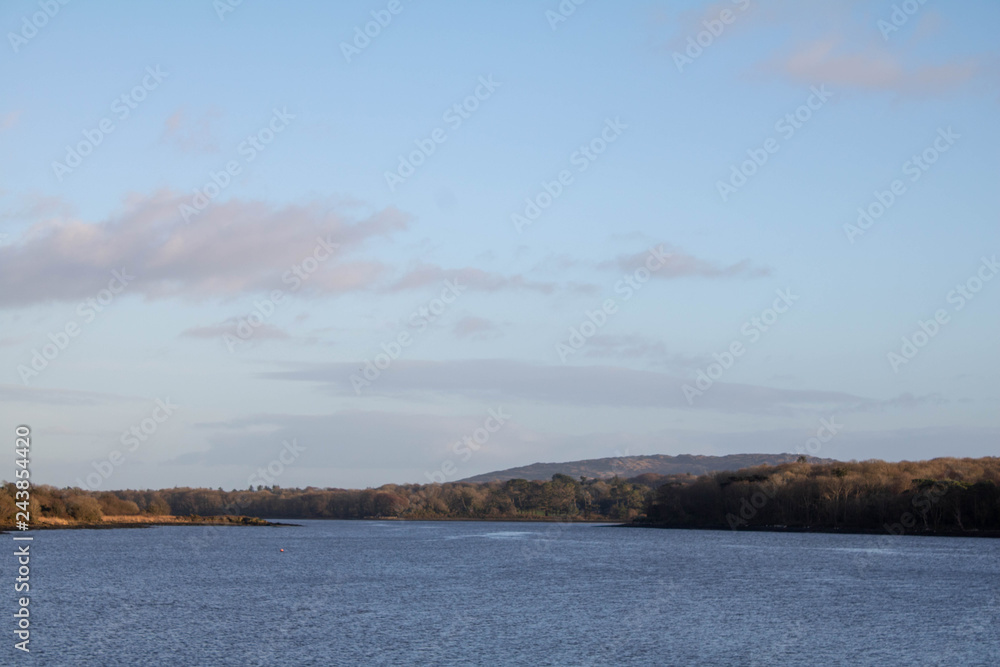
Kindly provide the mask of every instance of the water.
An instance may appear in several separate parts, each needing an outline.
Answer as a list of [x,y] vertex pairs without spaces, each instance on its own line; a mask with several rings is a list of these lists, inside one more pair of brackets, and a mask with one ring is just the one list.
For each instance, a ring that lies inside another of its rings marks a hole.
[[190,527],[36,532],[32,550],[32,663],[50,665],[759,665],[791,664],[910,665],[1000,664],[1000,541],[981,539],[862,536],[625,529],[580,525],[460,522],[305,522],[300,528]]

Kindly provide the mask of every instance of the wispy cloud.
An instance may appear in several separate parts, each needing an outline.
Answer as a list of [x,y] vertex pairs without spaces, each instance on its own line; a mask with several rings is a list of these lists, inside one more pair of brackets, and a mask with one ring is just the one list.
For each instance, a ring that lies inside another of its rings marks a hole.
[[[820,413],[831,410],[849,411],[918,405],[908,399],[898,404],[838,391],[783,389],[754,385],[717,382],[693,408],[686,402],[681,386],[690,380],[678,375],[612,366],[555,366],[508,360],[400,361],[371,388],[371,392],[397,396],[437,395],[462,397],[486,401],[507,401],[520,400],[557,405],[669,409],[705,409],[725,412],[788,415],[800,413]],[[334,394],[353,395],[349,376],[358,369],[354,363],[297,366],[291,370],[261,373],[260,378],[323,383]]]
[[554,293],[558,287],[555,283],[530,281],[522,274],[506,276],[474,268],[447,269],[433,264],[422,264],[417,267],[409,270],[401,277],[394,281],[387,287],[387,291],[392,292],[440,284],[446,280],[452,280],[463,286],[479,291],[491,292],[508,289],[523,289],[548,294]]
[[329,294],[369,288],[388,271],[386,266],[377,261],[349,258],[372,238],[389,236],[406,228],[410,217],[394,208],[386,208],[360,220],[351,219],[323,202],[276,207],[257,201],[230,200],[207,209],[190,225],[184,223],[177,206],[190,198],[164,190],[152,196],[132,198],[121,212],[97,223],[62,217],[43,220],[30,226],[13,244],[0,248],[0,282],[9,287],[0,294],[0,306],[23,305],[37,302],[79,299],[90,295],[108,283],[110,270],[125,267],[138,278],[129,290],[149,298],[182,297],[198,299],[229,296],[287,287],[286,280],[292,268],[314,254],[320,238],[339,244],[336,254],[303,283],[303,291]]
[[895,93],[908,96],[938,96],[960,89],[980,73],[980,65],[974,60],[955,61],[932,64],[904,64],[900,57],[883,47],[871,46],[853,48],[838,36],[827,36],[802,44],[789,53],[771,60],[760,67],[764,72],[781,76],[801,84],[828,84],[832,89]]
[[662,341],[634,334],[598,334],[588,339],[586,346],[581,350],[584,357],[620,361],[644,361],[650,366],[666,370],[667,372],[683,374],[695,372],[699,368],[711,362],[710,358],[692,357],[670,353]]
[[492,337],[496,336],[500,331],[499,325],[489,319],[471,316],[467,316],[462,318],[456,322],[453,328],[454,334],[460,338],[466,338],[473,337],[477,338]]
[[7,403],[59,405],[69,406],[76,405],[88,406],[105,404],[115,402],[137,400],[121,396],[98,392],[61,389],[26,387],[22,385],[0,384],[0,401]]
[[29,335],[21,335],[23,336],[5,337],[0,339],[0,347],[11,347],[19,345],[32,339],[33,337]]
[[2,115],[0,115],[0,132],[8,130],[14,127],[18,123],[21,113],[19,109]]
[[637,252],[619,254],[610,259],[598,261],[576,257],[564,253],[548,255],[536,263],[534,270],[544,272],[554,272],[559,273],[569,270],[605,270],[631,272],[646,265],[654,248],[657,256],[664,259],[664,265],[652,272],[652,276],[661,279],[671,279],[687,277],[718,278],[744,277],[749,278],[763,277],[771,274],[770,268],[757,266],[748,258],[731,264],[725,264],[695,256],[667,243],[658,243]]
[[[665,252],[665,265],[650,274],[653,278],[670,279],[691,276],[710,278],[724,278],[740,276],[754,278],[770,275],[770,269],[763,267],[756,267],[747,259],[728,265],[722,265],[695,257],[663,244],[659,247]],[[638,253],[620,255],[613,260],[605,261],[598,264],[598,269],[610,269],[631,272],[645,265],[650,256],[650,251],[646,250]]]
[[[181,332],[180,337],[187,337],[207,339],[220,338],[226,335],[238,336],[237,328],[238,322],[235,318],[219,324],[189,328]],[[253,340],[259,340],[264,339],[277,340],[290,339],[290,334],[276,326],[267,323],[263,323],[253,328]]]
[[161,141],[172,145],[187,153],[215,153],[219,151],[219,144],[216,134],[216,126],[223,114],[217,109],[210,109],[196,117],[192,117],[183,106],[174,111],[165,121]]

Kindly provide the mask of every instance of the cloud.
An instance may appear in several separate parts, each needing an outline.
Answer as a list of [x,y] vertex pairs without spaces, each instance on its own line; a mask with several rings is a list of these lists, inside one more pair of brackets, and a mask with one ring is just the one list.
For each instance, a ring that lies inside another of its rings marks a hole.
[[[985,72],[982,59],[915,61],[913,48],[921,44],[931,47],[924,51],[930,59],[940,57],[931,37],[946,27],[940,16],[929,9],[923,9],[907,35],[893,33],[893,45],[886,45],[876,22],[889,19],[891,7],[875,9],[857,0],[836,3],[800,0],[771,0],[767,2],[718,2],[688,10],[655,13],[651,26],[671,26],[675,29],[665,45],[668,52],[683,52],[698,34],[707,31],[706,23],[717,22],[723,9],[731,11],[735,18],[716,39],[720,41],[738,40],[738,33],[755,33],[768,42],[782,44],[790,33],[801,41],[798,46],[782,50],[782,55],[756,65],[756,71],[779,76],[798,84],[817,85],[826,84],[836,92],[852,90],[895,93],[899,96],[922,97],[939,96],[955,92]],[[904,38],[909,48],[900,56],[895,49]]]
[[941,427],[892,429],[877,431],[856,429],[849,420],[833,415],[831,421],[842,428],[817,450],[813,439],[821,423],[818,417],[793,428],[733,431],[676,429],[595,431],[579,434],[538,430],[521,423],[515,407],[493,404],[510,418],[482,448],[466,457],[455,452],[455,444],[481,426],[488,412],[451,415],[423,414],[369,410],[350,410],[324,415],[258,414],[226,421],[200,424],[202,430],[209,430],[207,450],[184,454],[165,463],[222,469],[239,460],[250,470],[268,463],[280,453],[286,439],[305,449],[298,460],[286,468],[279,482],[282,486],[303,485],[358,487],[395,483],[428,482],[427,474],[439,471],[446,460],[456,467],[447,481],[541,461],[557,462],[631,455],[670,454],[719,455],[749,453],[806,453],[840,460],[881,458],[919,460],[941,455],[941,442],[956,443],[949,456],[989,456],[1000,432],[997,428]]
[[130,400],[135,400],[126,397],[98,392],[28,387],[20,385],[0,384],[0,401],[7,403],[60,405],[67,406],[77,405],[84,406],[90,406]]
[[[335,295],[356,291],[391,293],[440,285],[447,280],[474,291],[526,290],[548,295],[557,292],[557,283],[532,281],[520,274],[504,275],[469,267],[451,268],[423,263],[399,273],[387,263],[357,256],[373,238],[388,238],[408,228],[411,217],[391,206],[358,220],[343,211],[357,206],[323,201],[276,207],[263,202],[235,199],[211,206],[185,223],[178,206],[191,204],[191,196],[164,190],[149,196],[131,196],[120,211],[96,223],[70,217],[52,202],[31,210],[45,217],[32,223],[10,244],[0,248],[0,281],[9,288],[0,294],[0,307],[88,298],[107,285],[115,270],[137,276],[127,287],[129,294],[140,294],[148,300],[177,297],[202,300],[289,289],[312,295]],[[314,263],[313,271],[303,278],[304,263],[322,255],[325,259]],[[566,289],[590,291],[590,287],[572,283]]]
[[762,71],[785,77],[796,83],[811,84],[828,84],[833,91],[852,89],[875,92],[887,92],[913,96],[937,96],[955,91],[976,77],[981,68],[974,60],[906,66],[897,57],[882,47],[865,47],[861,49],[849,49],[839,37],[827,36],[804,44],[786,56],[771,60],[762,66]]
[[[447,415],[361,410],[345,410],[334,414],[314,415],[266,414],[239,418],[224,422],[202,423],[200,427],[211,430],[209,450],[186,458],[183,462],[225,466],[235,460],[245,461],[252,466],[268,462],[280,451],[282,440],[294,440],[305,449],[298,464],[307,467],[367,467],[391,451],[393,466],[411,466],[415,469],[436,470],[444,458],[456,458],[451,445],[481,426],[488,415],[485,406],[481,414]],[[496,446],[519,430],[509,421],[491,439],[489,444]],[[415,474],[411,481],[418,481]]]
[[453,327],[454,334],[460,338],[466,338],[472,336],[480,338],[498,334],[500,331],[500,326],[488,319],[472,316],[462,317]]
[[218,109],[210,109],[197,118],[190,118],[183,107],[174,111],[165,121],[161,141],[172,145],[187,153],[215,153],[219,151],[219,145],[215,135],[214,126],[223,115]]
[[14,127],[18,122],[21,114],[21,110],[16,110],[0,116],[0,132],[8,130]]
[[[237,329],[238,320],[232,318],[220,324],[189,328],[181,332],[180,336],[206,339],[221,338],[226,335],[238,336]],[[291,338],[287,332],[271,324],[263,323],[253,328],[253,340],[269,339],[274,340],[281,340]]]
[[647,260],[653,257],[666,257],[665,264],[651,273],[653,278],[670,279],[692,276],[711,278],[722,278],[738,276],[753,277],[762,277],[770,274],[770,269],[752,266],[750,260],[745,260],[726,266],[703,260],[675,249],[664,243],[656,246],[655,254],[652,249],[637,253],[619,255],[616,259],[599,263],[597,268],[618,270],[631,273],[637,269],[647,265]]
[[[517,413],[502,405],[490,405],[478,412],[450,415],[358,410],[349,410],[323,415],[264,414],[219,423],[201,424],[210,430],[208,450],[179,456],[169,463],[213,467],[230,465],[235,460],[246,462],[250,469],[266,464],[280,452],[283,441],[294,441],[305,450],[298,461],[288,466],[279,483],[284,486],[296,483],[328,486],[336,484],[351,488],[390,483],[426,483],[450,461],[448,481],[534,462],[542,458],[566,461],[615,455],[621,434],[577,436],[532,429],[519,422]],[[502,413],[507,419],[480,449],[462,454],[455,451],[456,444],[482,426],[491,409]]]
[[410,217],[391,207],[354,221],[321,202],[275,207],[256,201],[233,200],[210,207],[185,225],[177,206],[190,203],[190,197],[163,190],[149,197],[133,197],[119,213],[95,224],[72,218],[56,217],[33,223],[13,244],[0,247],[0,282],[8,287],[0,295],[0,306],[14,306],[42,302],[86,298],[107,285],[112,271],[124,268],[137,277],[127,290],[150,299],[172,297],[199,299],[230,296],[293,287],[292,269],[314,254],[325,241],[339,244],[334,256],[302,282],[302,292],[333,294],[371,288],[388,270],[381,262],[347,258],[372,238],[389,236],[407,227]]
[[698,35],[713,26],[718,30],[719,17],[725,10],[733,16],[716,38],[729,41],[742,33],[758,32],[776,28],[793,29],[798,35],[803,31],[828,30],[831,25],[838,26],[849,25],[854,19],[854,10],[861,0],[845,0],[834,3],[817,0],[769,0],[763,3],[752,0],[724,0],[708,4],[699,4],[690,9],[670,10],[652,10],[650,26],[656,31],[661,25],[671,28],[671,36],[664,44],[665,50],[683,52]]
[[33,221],[46,217],[69,216],[74,214],[76,207],[60,197],[51,195],[44,195],[36,193],[24,193],[19,198],[19,204],[0,213],[0,220]]
[[[663,279],[673,279],[687,277],[718,278],[742,277],[752,278],[768,276],[772,271],[766,267],[755,267],[748,258],[729,265],[724,265],[697,257],[665,243],[655,244],[640,252],[620,254],[610,260],[598,261],[577,258],[567,254],[551,254],[538,261],[534,268],[535,271],[552,272],[561,272],[574,269],[591,269],[621,271],[629,273],[647,265],[648,260],[659,262],[661,258],[665,258],[663,266],[651,272],[651,276]],[[596,286],[585,284],[580,288],[590,291]]]
[[711,357],[690,357],[669,353],[663,342],[638,335],[623,334],[619,335],[598,334],[588,339],[586,344],[581,350],[583,357],[609,359],[622,361],[635,360],[647,361],[650,365],[665,369],[669,372],[685,374],[692,373],[711,362]]
[[387,287],[387,291],[392,292],[423,287],[429,285],[439,285],[446,280],[451,280],[461,287],[467,287],[478,291],[493,292],[506,289],[523,289],[548,294],[554,293],[557,287],[555,283],[547,282],[531,282],[521,275],[504,276],[473,268],[449,269],[429,264],[422,264],[408,271],[401,277]]
[[857,406],[854,411],[863,412],[882,411],[890,409],[913,409],[934,406],[946,405],[950,403],[948,399],[936,393],[920,396],[907,392],[896,397]]
[[586,356],[601,357],[632,358],[663,357],[667,355],[666,347],[663,342],[636,335],[612,335],[598,334],[588,339],[587,344],[583,350]]
[[21,335],[23,336],[6,337],[0,338],[0,347],[11,347],[19,345],[32,339],[34,337],[30,335]]
[[[694,381],[688,378],[658,372],[609,366],[549,366],[512,360],[424,361],[396,361],[366,392],[397,397],[408,395],[433,394],[486,401],[504,401],[519,400],[562,405],[631,408],[706,409],[726,412],[787,415],[802,412],[843,411],[878,405],[878,400],[836,391],[782,389],[753,385],[717,382],[690,406],[681,387]],[[354,362],[319,365],[304,365],[291,370],[261,373],[260,377],[276,380],[321,382],[334,394],[354,395],[350,377],[359,369]]]

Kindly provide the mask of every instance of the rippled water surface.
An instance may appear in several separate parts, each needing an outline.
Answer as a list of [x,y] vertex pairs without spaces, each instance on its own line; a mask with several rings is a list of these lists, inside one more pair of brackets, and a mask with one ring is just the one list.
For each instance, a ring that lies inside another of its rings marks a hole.
[[295,528],[225,527],[159,527],[142,529],[35,532],[32,563],[32,663],[50,665],[546,665],[1000,664],[1000,541],[983,539],[863,536],[624,529],[586,525],[456,522],[306,522]]

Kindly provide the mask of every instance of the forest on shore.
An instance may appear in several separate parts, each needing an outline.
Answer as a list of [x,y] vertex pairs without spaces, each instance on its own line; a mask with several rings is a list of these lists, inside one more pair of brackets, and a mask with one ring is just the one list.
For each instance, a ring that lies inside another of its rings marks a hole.
[[927,461],[890,463],[878,460],[814,465],[799,463],[745,469],[734,473],[723,472],[702,476],[693,481],[675,481],[659,486],[639,523],[668,527],[755,529],[837,530],[847,532],[887,532],[895,534],[953,534],[1000,530],[1000,457],[974,459],[939,458]]
[[[71,487],[36,486],[31,489],[30,516],[60,519],[79,524],[97,524],[107,517],[172,515],[184,518],[229,515],[295,519],[368,519],[612,521],[647,526],[685,528],[839,530],[846,532],[936,533],[950,534],[1000,531],[1000,457],[974,459],[940,458],[927,461],[893,463],[876,460],[857,462],[812,463],[805,461],[694,476],[646,474],[631,478],[591,479],[556,473],[547,481],[514,480],[478,483],[388,485],[364,490],[264,487],[242,490],[191,488],[144,490],[89,491]],[[0,527],[13,527],[17,511],[15,484],[6,482],[0,489]]]
[[[557,473],[550,481],[511,480],[506,482],[385,485],[375,489],[358,490],[309,488],[304,489],[260,486],[254,489],[226,491],[220,489],[182,488],[147,490],[86,491],[78,488],[33,487],[31,491],[31,515],[69,519],[84,523],[98,523],[106,516],[126,516],[142,514],[185,516],[246,515],[257,517],[296,519],[467,519],[629,521],[639,516],[645,509],[654,487],[663,476],[652,475],[652,482],[644,476],[630,480],[575,479]],[[17,509],[14,503],[15,485],[7,483],[0,492],[0,526],[12,526]]]

